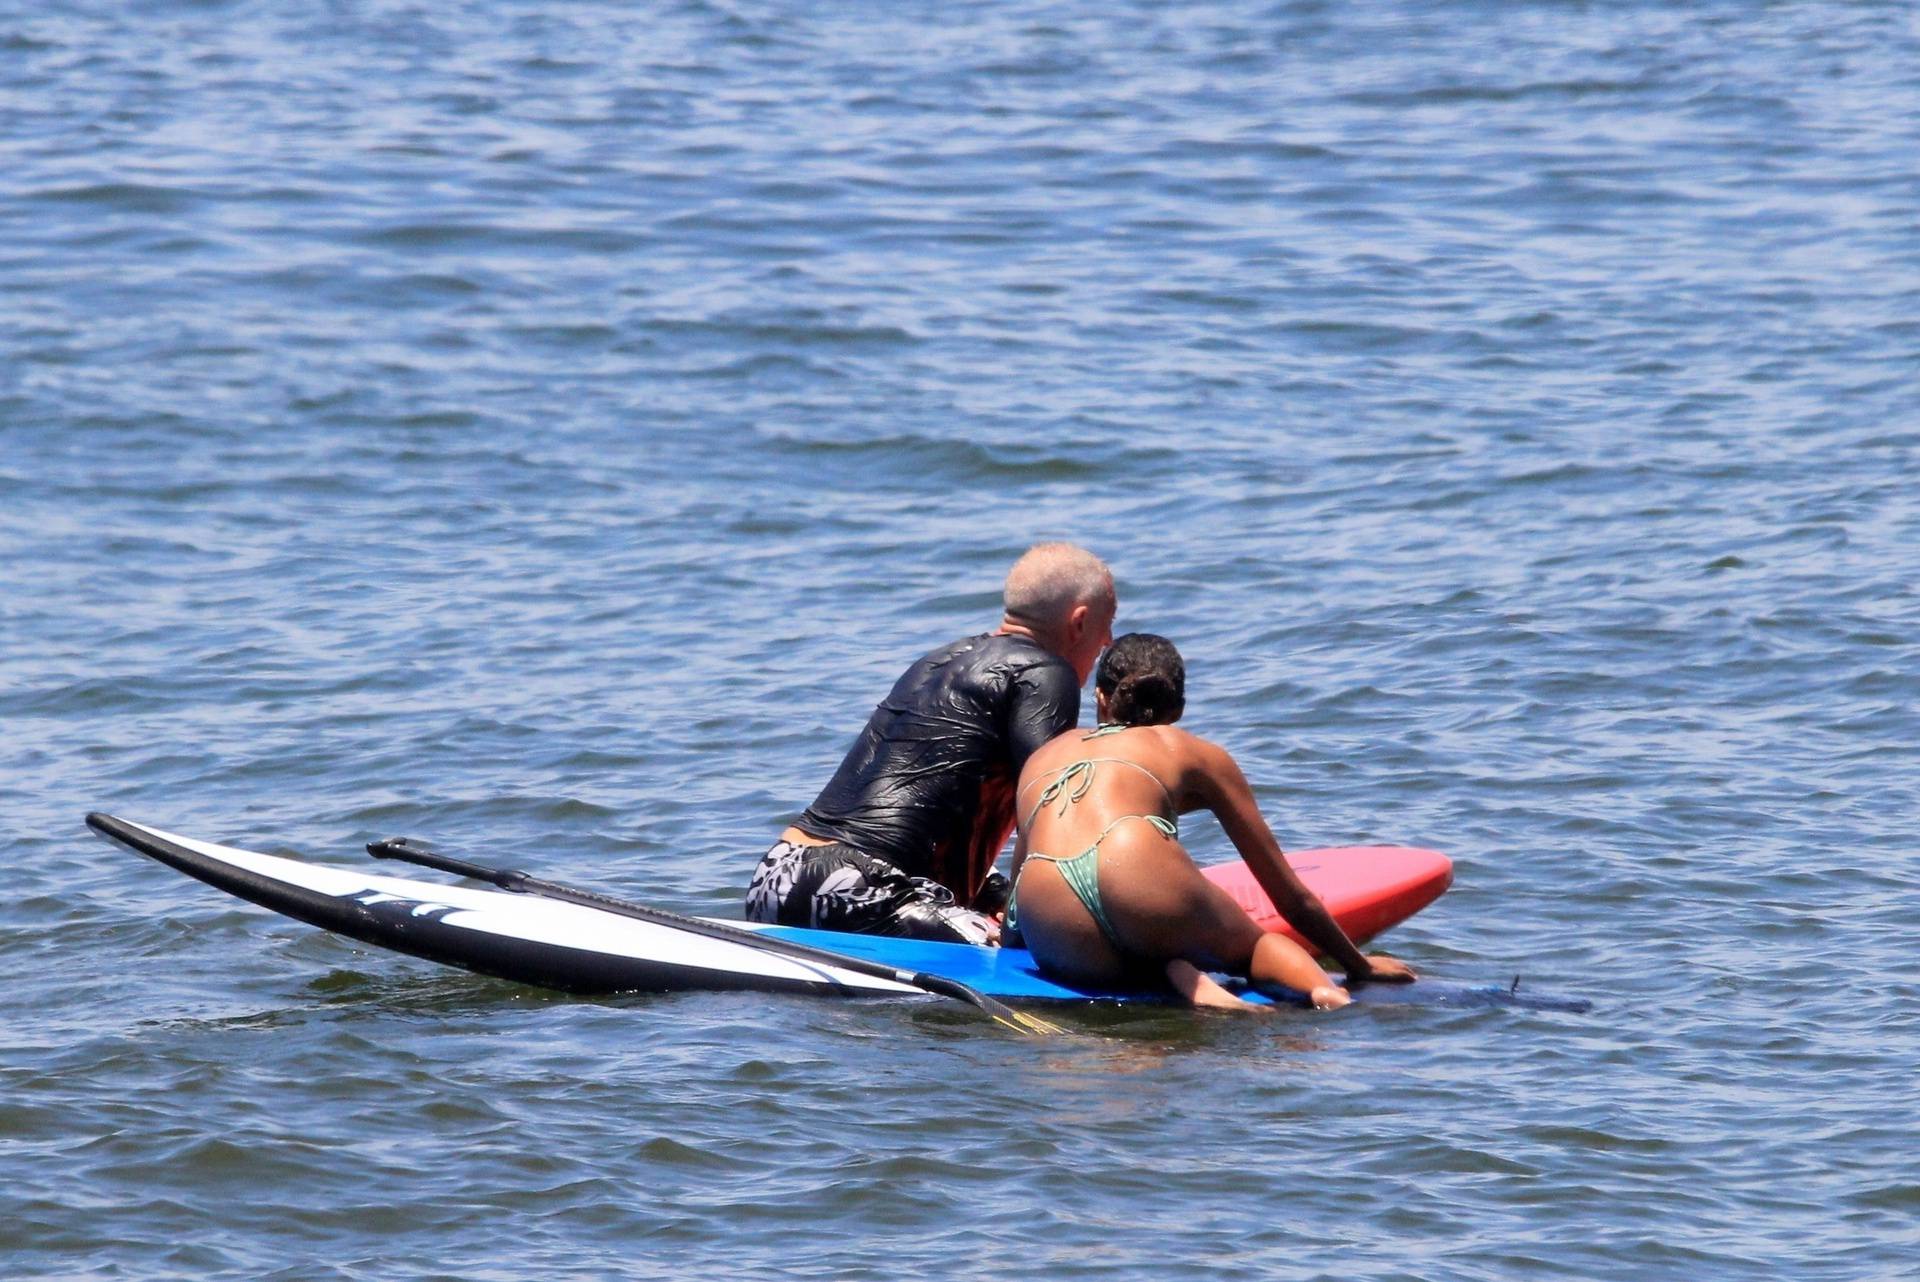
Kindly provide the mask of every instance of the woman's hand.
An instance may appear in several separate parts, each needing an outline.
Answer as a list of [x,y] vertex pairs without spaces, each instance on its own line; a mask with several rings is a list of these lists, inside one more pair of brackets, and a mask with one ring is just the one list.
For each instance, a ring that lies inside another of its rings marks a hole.
[[1352,974],[1348,977],[1350,981],[1368,981],[1398,983],[1410,983],[1418,978],[1412,968],[1405,963],[1386,955],[1362,956],[1367,965],[1364,973]]

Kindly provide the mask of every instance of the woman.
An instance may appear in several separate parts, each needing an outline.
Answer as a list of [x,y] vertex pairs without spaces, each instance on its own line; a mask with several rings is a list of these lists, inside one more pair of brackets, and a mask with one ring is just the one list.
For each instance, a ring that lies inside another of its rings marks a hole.
[[1225,750],[1171,726],[1184,710],[1184,665],[1175,647],[1163,637],[1135,633],[1117,639],[1101,660],[1096,674],[1097,728],[1064,732],[1035,752],[1022,771],[1018,795],[1019,834],[1014,857],[1015,906],[1008,912],[1043,971],[1085,986],[1124,982],[1147,968],[1160,970],[1184,998],[1195,1005],[1247,1007],[1202,972],[1212,970],[1244,975],[1256,984],[1306,991],[1315,1008],[1334,1009],[1352,1000],[1303,949],[1285,936],[1265,932],[1199,870],[1176,839],[1176,816],[1198,809],[1211,810],[1283,916],[1354,979],[1410,981],[1414,972],[1400,961],[1363,955],[1288,865],[1238,766]]

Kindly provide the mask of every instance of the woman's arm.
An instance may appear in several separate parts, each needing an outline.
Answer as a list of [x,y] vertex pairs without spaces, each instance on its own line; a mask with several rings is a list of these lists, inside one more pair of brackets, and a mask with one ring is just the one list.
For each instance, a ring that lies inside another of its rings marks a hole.
[[1217,817],[1230,840],[1282,916],[1320,952],[1345,968],[1350,979],[1409,980],[1414,977],[1410,968],[1392,958],[1365,956],[1287,862],[1271,829],[1262,816],[1243,773],[1230,754],[1219,746],[1194,738],[1201,775],[1201,803]]

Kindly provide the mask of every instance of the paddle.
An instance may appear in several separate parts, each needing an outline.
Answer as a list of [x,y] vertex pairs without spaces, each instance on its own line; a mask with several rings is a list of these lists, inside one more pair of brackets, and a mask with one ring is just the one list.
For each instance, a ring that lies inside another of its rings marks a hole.
[[1052,1023],[1018,1011],[955,980],[922,972],[909,971],[768,935],[741,927],[677,914],[540,879],[523,871],[492,869],[440,853],[403,836],[370,842],[366,850],[376,858],[402,861],[486,882],[508,892],[529,894],[598,909],[623,916],[812,963],[891,980],[933,994],[969,1003],[1001,1024],[1024,1034],[1055,1033],[1065,1031]]

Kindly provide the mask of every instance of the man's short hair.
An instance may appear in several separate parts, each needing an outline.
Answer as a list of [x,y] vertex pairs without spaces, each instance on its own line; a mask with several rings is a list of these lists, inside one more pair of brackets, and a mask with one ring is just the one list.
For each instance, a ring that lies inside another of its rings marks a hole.
[[1103,561],[1084,549],[1066,542],[1036,544],[1020,557],[1007,576],[1004,592],[1005,615],[1034,627],[1053,628],[1065,622],[1067,616],[1077,604],[1113,606],[1115,597],[1112,573]]

